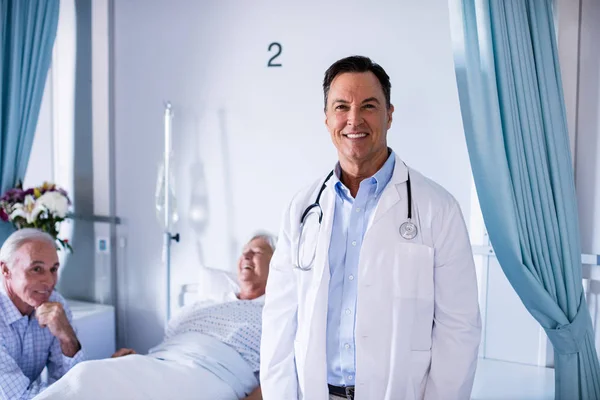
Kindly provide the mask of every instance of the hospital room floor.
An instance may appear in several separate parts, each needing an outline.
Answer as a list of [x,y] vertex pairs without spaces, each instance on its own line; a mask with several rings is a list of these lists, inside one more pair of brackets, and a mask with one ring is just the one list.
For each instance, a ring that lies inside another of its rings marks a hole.
[[549,400],[554,399],[554,369],[507,362],[488,359],[479,359],[471,400]]

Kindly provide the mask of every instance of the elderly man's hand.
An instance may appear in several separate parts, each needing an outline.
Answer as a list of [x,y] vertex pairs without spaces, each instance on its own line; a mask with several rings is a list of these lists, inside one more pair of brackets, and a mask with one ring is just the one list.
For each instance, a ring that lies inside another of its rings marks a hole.
[[111,358],[115,358],[124,356],[128,355],[137,354],[135,351],[135,350],[127,348],[121,348],[112,355]]
[[55,336],[59,341],[64,355],[68,357],[72,357],[82,348],[68,319],[61,303],[55,302],[45,302],[36,309],[35,314],[39,324],[42,328],[47,327],[53,336]]

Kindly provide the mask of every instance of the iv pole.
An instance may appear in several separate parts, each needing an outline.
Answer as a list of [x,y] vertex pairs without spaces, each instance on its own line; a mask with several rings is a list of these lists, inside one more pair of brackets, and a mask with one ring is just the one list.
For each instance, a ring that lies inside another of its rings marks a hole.
[[173,113],[171,103],[167,102],[165,107],[164,120],[164,127],[165,131],[164,140],[164,144],[165,148],[164,153],[164,233],[164,241],[163,245],[166,280],[166,303],[165,324],[167,324],[170,318],[171,290],[171,239],[179,243],[180,238],[179,234],[172,235],[170,231],[171,227],[171,214],[170,193],[170,161],[171,147],[172,125]]

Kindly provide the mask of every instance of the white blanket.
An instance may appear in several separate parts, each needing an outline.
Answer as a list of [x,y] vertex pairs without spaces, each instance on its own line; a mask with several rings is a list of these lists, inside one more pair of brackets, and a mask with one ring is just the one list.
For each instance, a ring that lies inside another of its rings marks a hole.
[[[245,360],[234,350],[214,339],[203,335],[191,333],[185,336],[180,336],[177,341],[169,341],[161,346],[162,348],[148,356],[132,355],[111,359],[84,362],[71,369],[66,375],[35,398],[37,400],[108,400],[146,400],[150,399],[163,400],[177,399],[186,400],[236,400],[242,398],[258,385],[258,381]],[[189,345],[192,339],[196,345]]]

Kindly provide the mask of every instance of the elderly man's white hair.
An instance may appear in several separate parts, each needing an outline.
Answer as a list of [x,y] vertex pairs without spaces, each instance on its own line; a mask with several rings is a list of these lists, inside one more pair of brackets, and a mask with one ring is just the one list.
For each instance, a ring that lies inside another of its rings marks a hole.
[[25,228],[16,231],[7,238],[0,249],[0,262],[3,262],[10,267],[15,255],[21,246],[29,242],[36,241],[44,242],[56,247],[55,241],[52,236],[45,232],[34,228]]
[[277,237],[265,231],[256,231],[247,242],[248,243],[255,239],[263,239],[269,244],[273,251],[274,252],[276,247],[277,239]]

